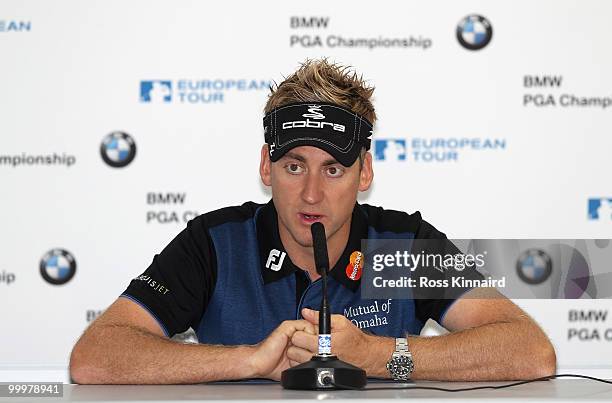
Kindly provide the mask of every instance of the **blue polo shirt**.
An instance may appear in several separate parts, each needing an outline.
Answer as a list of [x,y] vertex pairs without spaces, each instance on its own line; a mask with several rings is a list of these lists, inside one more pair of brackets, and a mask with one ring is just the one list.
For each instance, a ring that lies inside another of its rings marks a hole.
[[[248,202],[240,206],[228,207],[198,216],[157,255],[143,274],[133,279],[121,297],[129,298],[150,312],[168,337],[193,327],[200,343],[230,345],[255,344],[266,338],[282,321],[301,319],[301,308],[319,309],[321,299],[321,280],[311,281],[307,273],[294,265],[283,247],[279,234],[277,213],[272,200],[266,204]],[[360,279],[353,280],[347,268],[352,253],[360,250],[362,239],[446,239],[445,235],[423,220],[419,212],[410,214],[357,203],[353,211],[348,242],[339,260],[329,272],[328,283],[329,300],[332,313],[344,315],[360,329],[381,336],[400,337],[408,334],[419,334],[425,322],[430,319],[440,322],[453,299],[364,299],[361,295]]]

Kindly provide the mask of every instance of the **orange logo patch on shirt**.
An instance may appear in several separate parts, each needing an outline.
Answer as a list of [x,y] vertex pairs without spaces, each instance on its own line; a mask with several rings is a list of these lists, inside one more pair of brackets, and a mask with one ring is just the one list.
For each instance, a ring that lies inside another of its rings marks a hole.
[[363,262],[363,256],[362,252],[358,251],[354,251],[350,256],[350,262],[346,268],[346,274],[349,279],[356,281],[360,279],[362,274]]

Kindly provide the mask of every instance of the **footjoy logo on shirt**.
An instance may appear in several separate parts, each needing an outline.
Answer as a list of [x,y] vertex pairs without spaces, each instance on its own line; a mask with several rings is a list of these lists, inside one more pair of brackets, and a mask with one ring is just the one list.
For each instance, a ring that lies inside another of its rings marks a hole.
[[274,271],[278,271],[281,269],[285,256],[286,258],[286,253],[280,251],[276,249],[272,249],[269,253],[269,255],[265,266],[269,269]]

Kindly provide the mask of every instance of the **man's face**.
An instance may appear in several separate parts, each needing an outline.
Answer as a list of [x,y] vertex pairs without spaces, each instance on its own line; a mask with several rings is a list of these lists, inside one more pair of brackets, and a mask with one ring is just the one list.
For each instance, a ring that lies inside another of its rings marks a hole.
[[312,239],[310,225],[319,220],[325,227],[328,240],[332,239],[339,232],[347,235],[350,228],[350,220],[358,192],[368,190],[372,180],[371,154],[366,153],[362,170],[358,158],[351,167],[345,167],[334,159],[330,154],[316,147],[310,146],[294,147],[275,163],[269,160],[268,147],[264,145],[261,152],[261,161],[260,172],[263,183],[272,188],[273,199],[279,218],[279,231],[288,233],[293,241],[303,247],[312,247]]

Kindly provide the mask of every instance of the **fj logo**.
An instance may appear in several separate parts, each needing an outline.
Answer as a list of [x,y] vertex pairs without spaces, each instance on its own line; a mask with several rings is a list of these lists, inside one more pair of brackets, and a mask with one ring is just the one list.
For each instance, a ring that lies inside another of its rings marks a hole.
[[284,259],[286,256],[286,252],[282,252],[276,249],[272,249],[269,253],[269,255],[265,266],[269,269],[274,271],[278,271],[281,269]]

